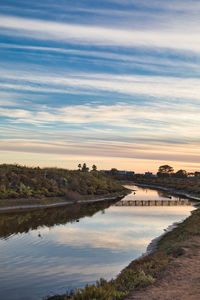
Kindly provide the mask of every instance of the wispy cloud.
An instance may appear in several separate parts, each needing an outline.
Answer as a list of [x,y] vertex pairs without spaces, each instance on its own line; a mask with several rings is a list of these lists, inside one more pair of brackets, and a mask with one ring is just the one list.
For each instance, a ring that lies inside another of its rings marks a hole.
[[181,27],[169,28],[164,28],[160,30],[156,28],[140,30],[123,30],[115,28],[99,26],[72,24],[63,23],[48,21],[33,19],[29,19],[9,16],[1,15],[0,18],[0,26],[2,34],[13,35],[29,38],[34,38],[36,39],[61,41],[67,43],[83,44],[90,45],[114,46],[127,47],[146,47],[167,48],[176,50],[193,51],[198,52],[200,48],[198,41],[199,34],[197,30],[182,32]]
[[[99,59],[101,63],[103,59],[107,61],[103,63],[109,64],[108,63],[112,66],[118,62],[121,64],[125,64],[127,68],[130,67],[136,67],[139,69],[144,69],[158,72],[162,73],[165,72],[175,72],[182,75],[184,71],[184,74],[188,76],[200,74],[199,65],[200,67],[200,57],[197,52],[196,55],[186,55],[182,57],[178,57],[172,58],[164,56],[158,57],[157,53],[152,53],[148,52],[146,53],[124,54],[117,53],[110,51],[95,51],[91,50],[59,48],[51,47],[46,47],[23,45],[12,44],[4,43],[0,43],[1,50],[10,51],[12,50],[15,51],[18,49],[36,54],[38,54],[38,58],[42,56],[42,54],[44,58],[48,54],[54,53],[62,55],[77,57],[82,58],[82,61],[86,61],[86,59],[94,63],[94,59]],[[50,60],[53,58],[51,56]]]
[[145,1],[147,0],[124,0],[123,2],[119,0],[109,0],[109,2],[121,4],[119,5],[126,7],[133,4],[135,6],[142,8],[156,9],[157,11],[162,10],[176,12],[178,11],[183,12],[188,12],[192,11],[196,12],[200,7],[200,3],[198,1],[194,0],[189,1],[183,0],[182,1],[178,0],[167,1],[153,0]]
[[178,99],[176,98],[199,100],[200,88],[200,78],[183,78],[158,76],[136,75],[123,75],[88,73],[73,73],[69,76],[64,74],[62,75],[53,74],[53,76],[49,76],[46,74],[39,73],[31,74],[27,72],[21,72],[14,70],[10,71],[2,70],[0,78],[7,81],[1,83],[1,87],[6,89],[17,89],[34,91],[62,93],[95,93],[99,91],[111,92],[128,95],[146,95],[154,97],[161,97],[171,99]]
[[[142,134],[143,137],[147,136],[149,132],[154,131],[154,137],[161,138],[165,133],[165,138],[173,139],[178,136],[183,138],[187,136],[191,139],[198,138],[199,140],[198,128],[200,125],[200,121],[194,119],[194,114],[200,113],[195,106],[189,108],[184,104],[180,109],[179,105],[174,104],[169,108],[167,104],[143,105],[143,106],[132,104],[119,104],[112,105],[71,105],[59,107],[48,107],[36,106],[34,110],[20,109],[14,109],[0,108],[0,116],[10,118],[10,122],[19,123],[26,123],[42,125],[49,125],[54,123],[73,124],[83,124],[95,126],[99,125],[110,128],[114,131],[120,128],[126,128],[125,135],[130,135],[129,131],[130,129],[135,130],[133,136],[137,137]],[[113,114],[109,114],[111,110]]]
[[199,147],[196,147],[195,151],[191,148],[195,145],[183,145],[177,147],[173,145],[165,147],[161,147],[161,149],[159,145],[149,146],[148,149],[140,148],[140,144],[114,143],[115,144],[105,143],[97,143],[93,144],[89,143],[85,143],[77,144],[79,143],[61,142],[57,142],[51,143],[39,141],[22,140],[18,139],[16,140],[1,140],[1,151],[8,151],[26,153],[30,153],[49,154],[70,157],[74,157],[74,161],[75,160],[81,157],[84,159],[84,157],[89,157],[90,159],[97,160],[102,157],[111,159],[115,158],[126,159],[139,159],[157,161],[163,161],[167,159],[168,161],[194,163],[199,160]]
[[200,3],[196,1],[175,0],[166,2],[157,0],[112,0],[97,2],[77,0],[75,7],[72,0],[53,2],[49,0],[44,2],[20,0],[17,6],[15,3],[1,4],[0,27],[1,40],[0,49],[0,117],[1,155],[32,158],[34,153],[45,160],[47,155],[59,165],[59,159],[69,162],[84,157],[88,161],[92,159],[106,162],[106,166],[111,167],[111,161],[117,163],[124,162],[127,167],[138,165],[145,159],[146,166],[167,160],[194,167],[199,160],[200,134],[200,108],[199,104],[200,86],[200,57],[199,30],[200,22],[198,14]]

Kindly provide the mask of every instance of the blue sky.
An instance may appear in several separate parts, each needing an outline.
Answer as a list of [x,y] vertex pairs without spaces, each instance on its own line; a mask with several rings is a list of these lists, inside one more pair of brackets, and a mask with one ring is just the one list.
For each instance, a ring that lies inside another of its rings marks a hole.
[[109,168],[130,169],[138,172],[148,170],[156,171],[160,164],[169,163],[178,169],[197,170],[200,166],[199,152],[200,148],[200,28],[200,2],[180,0],[165,1],[151,0],[147,1],[141,0],[74,1],[66,0],[50,1],[26,0],[1,0],[0,7],[0,144],[0,162],[19,163],[29,165],[52,166],[75,168],[79,162],[96,163],[99,168]]

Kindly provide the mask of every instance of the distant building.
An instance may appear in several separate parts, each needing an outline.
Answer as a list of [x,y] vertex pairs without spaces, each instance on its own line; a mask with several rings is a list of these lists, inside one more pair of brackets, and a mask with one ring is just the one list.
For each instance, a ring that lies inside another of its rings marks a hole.
[[127,170],[126,175],[131,176],[135,175],[135,172],[133,171],[128,171]]
[[126,175],[126,173],[128,172],[124,171],[119,170],[117,174],[120,175]]
[[101,170],[99,171],[107,174],[108,174],[112,171],[110,170]]
[[[117,175],[126,176],[124,175],[131,176],[132,176],[136,173],[133,171],[129,171],[121,170],[117,170],[116,173]],[[111,170],[101,170],[101,172],[103,172],[107,174],[111,173]]]
[[136,173],[133,171],[131,171],[119,170],[117,174],[120,175],[132,176]]
[[145,172],[144,176],[145,175],[147,177],[155,177],[155,175],[151,172]]

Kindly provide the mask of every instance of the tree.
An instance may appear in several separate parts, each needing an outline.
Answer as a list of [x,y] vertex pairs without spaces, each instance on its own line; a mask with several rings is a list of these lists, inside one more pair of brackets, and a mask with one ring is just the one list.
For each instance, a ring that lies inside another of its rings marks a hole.
[[92,167],[92,171],[97,171],[97,169],[96,165],[93,165]]
[[200,177],[200,172],[197,171],[194,173],[195,177]]
[[177,171],[174,175],[175,177],[182,178],[186,178],[187,176],[187,172],[184,170],[181,169]]
[[88,172],[89,170],[89,169],[86,164],[85,162],[82,167],[82,172]]
[[168,165],[163,165],[159,167],[157,175],[160,176],[169,176],[170,174],[174,172],[174,171],[173,167],[172,167]]
[[194,172],[188,172],[188,174],[187,172],[188,176],[195,176]]
[[78,165],[79,171],[80,171],[82,166],[81,166],[80,162]]
[[116,168],[112,168],[110,172],[113,176],[118,174],[118,170]]

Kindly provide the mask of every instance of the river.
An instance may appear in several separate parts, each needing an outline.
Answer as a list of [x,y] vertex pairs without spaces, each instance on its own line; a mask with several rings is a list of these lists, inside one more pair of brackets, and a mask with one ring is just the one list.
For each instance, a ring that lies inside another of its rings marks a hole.
[[[55,208],[41,209],[15,213],[0,213],[0,299],[15,300],[37,300],[48,295],[60,294],[75,287],[82,287],[87,283],[92,283],[102,277],[109,279],[113,278],[134,259],[139,257],[146,249],[151,240],[163,233],[163,230],[174,222],[184,220],[194,208],[192,205],[170,206],[116,206],[114,201],[102,203],[97,203]],[[166,193],[150,189],[133,186],[129,186],[134,191],[122,200],[151,200],[170,199]],[[172,200],[177,199],[176,197],[171,197]]]

